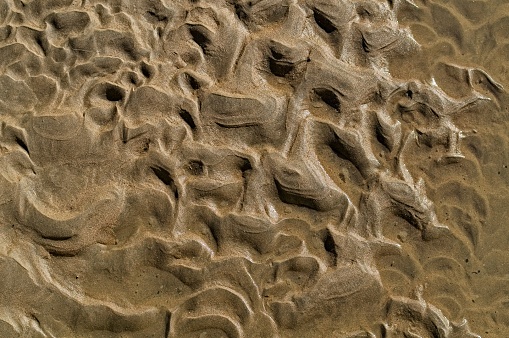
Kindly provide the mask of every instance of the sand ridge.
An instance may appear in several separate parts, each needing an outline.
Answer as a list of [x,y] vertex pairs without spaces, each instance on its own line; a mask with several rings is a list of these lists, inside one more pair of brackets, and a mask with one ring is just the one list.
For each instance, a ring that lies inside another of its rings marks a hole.
[[[502,132],[488,133],[495,122],[504,128],[506,91],[490,72],[471,63],[458,64],[446,58],[406,79],[410,60],[433,53],[403,23],[405,15],[428,28],[427,8],[436,15],[441,5],[401,1],[321,0],[199,1],[11,0],[0,3],[0,167],[1,262],[0,329],[3,336],[63,337],[479,337],[468,323],[483,316],[469,305],[477,293],[465,269],[482,265],[483,228],[490,219],[494,202],[483,187],[488,186],[486,144]],[[484,320],[475,329],[495,326]]]

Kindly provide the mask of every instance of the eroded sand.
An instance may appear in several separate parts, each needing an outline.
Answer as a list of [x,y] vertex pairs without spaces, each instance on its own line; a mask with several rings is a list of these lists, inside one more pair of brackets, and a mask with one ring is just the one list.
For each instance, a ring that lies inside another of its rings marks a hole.
[[8,0],[0,2],[0,272],[0,331],[2,337],[474,337],[503,337],[509,333],[507,194],[509,175],[507,112],[509,5],[503,1],[442,1],[268,0],[264,1],[66,0],[30,1]]

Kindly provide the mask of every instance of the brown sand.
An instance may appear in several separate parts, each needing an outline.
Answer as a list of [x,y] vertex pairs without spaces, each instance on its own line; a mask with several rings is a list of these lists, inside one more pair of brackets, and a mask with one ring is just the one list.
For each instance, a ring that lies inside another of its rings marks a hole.
[[509,230],[508,226],[509,142],[507,123],[509,72],[509,3],[505,0],[257,0],[0,0],[0,337],[451,337],[509,337]]

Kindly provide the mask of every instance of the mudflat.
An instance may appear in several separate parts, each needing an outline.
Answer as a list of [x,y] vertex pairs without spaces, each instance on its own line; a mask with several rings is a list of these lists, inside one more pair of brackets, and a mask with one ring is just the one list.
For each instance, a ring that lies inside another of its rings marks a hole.
[[4,0],[0,2],[0,337],[283,337],[422,337],[509,337],[509,112],[509,3],[505,0],[209,0]]

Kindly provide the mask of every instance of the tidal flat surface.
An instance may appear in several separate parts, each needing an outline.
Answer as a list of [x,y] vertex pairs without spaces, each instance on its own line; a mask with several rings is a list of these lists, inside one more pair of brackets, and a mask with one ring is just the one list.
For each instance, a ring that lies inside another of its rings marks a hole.
[[0,5],[0,337],[230,337],[453,338],[509,336],[509,95],[509,2],[505,0],[173,0],[1,0]]

